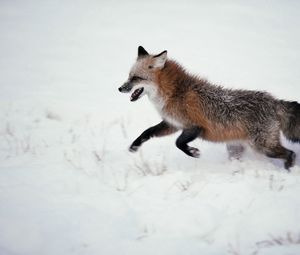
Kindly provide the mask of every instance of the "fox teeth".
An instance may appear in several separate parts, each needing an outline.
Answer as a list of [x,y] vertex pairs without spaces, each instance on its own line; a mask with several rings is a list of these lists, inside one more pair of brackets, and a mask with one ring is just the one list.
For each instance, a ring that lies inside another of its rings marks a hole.
[[135,101],[140,98],[139,97],[143,92],[144,88],[139,88],[135,90],[132,94],[130,99],[131,101]]

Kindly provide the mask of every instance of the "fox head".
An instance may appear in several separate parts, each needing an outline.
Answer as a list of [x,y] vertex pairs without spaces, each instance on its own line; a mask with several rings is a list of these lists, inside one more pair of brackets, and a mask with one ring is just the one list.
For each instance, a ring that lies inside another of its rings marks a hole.
[[132,92],[130,99],[131,101],[135,101],[142,97],[142,96],[146,94],[151,97],[157,93],[157,76],[160,70],[164,68],[167,58],[167,51],[164,51],[159,54],[155,55],[150,55],[142,46],[138,46],[138,55],[135,63],[130,70],[128,79],[118,90],[123,93],[127,93]]

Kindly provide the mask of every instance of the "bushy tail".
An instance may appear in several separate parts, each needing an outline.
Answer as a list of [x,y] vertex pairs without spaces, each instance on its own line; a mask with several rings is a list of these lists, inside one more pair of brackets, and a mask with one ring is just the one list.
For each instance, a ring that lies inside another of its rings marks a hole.
[[300,143],[300,105],[299,103],[295,101],[291,102],[281,100],[279,105],[278,114],[280,119],[282,132],[286,137],[288,139],[293,142],[297,142]]

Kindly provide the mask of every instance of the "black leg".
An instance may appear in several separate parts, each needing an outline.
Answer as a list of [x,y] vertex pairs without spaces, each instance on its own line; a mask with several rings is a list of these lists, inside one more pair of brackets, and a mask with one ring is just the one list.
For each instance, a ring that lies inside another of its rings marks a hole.
[[292,167],[293,167],[295,163],[295,159],[296,155],[293,151],[287,149],[282,146],[277,146],[277,147],[273,149],[266,153],[267,156],[273,158],[278,158],[283,159],[285,160],[284,165],[285,169],[288,170]]
[[194,127],[192,128],[183,130],[182,134],[177,138],[176,142],[176,146],[181,150],[188,155],[192,157],[198,157],[200,156],[199,151],[197,148],[191,147],[186,144],[192,141],[201,135],[201,133],[202,129],[199,127]]
[[264,154],[269,157],[273,158],[282,159],[284,160],[284,166],[288,171],[293,165],[294,167],[296,154],[292,151],[282,146],[280,139],[280,132],[279,128],[274,125],[270,125],[270,126],[264,129],[256,130],[252,137],[252,140],[250,144],[258,151]]
[[155,137],[159,137],[168,135],[176,132],[178,130],[167,123],[164,121],[163,121],[158,124],[154,126],[149,128],[142,133],[131,145],[129,149],[132,153],[133,152],[137,151],[140,146],[145,142],[149,140],[150,138]]

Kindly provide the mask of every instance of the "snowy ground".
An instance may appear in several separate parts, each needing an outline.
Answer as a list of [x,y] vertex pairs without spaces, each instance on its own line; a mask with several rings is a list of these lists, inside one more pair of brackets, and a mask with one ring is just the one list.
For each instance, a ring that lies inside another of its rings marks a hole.
[[[151,52],[157,53],[167,48],[170,56],[182,63],[190,70],[226,87],[267,90],[279,97],[300,101],[300,34],[300,1],[186,1],[57,1],[4,1],[0,2],[0,216],[0,255],[97,255],[138,254],[179,255],[220,254],[253,255],[300,254],[300,157],[290,174],[284,170],[280,161],[268,159],[249,150],[241,162],[228,160],[224,145],[197,141],[193,143],[201,150],[201,159],[191,159],[174,147],[175,136],[148,141],[137,155],[127,152],[128,145],[146,128],[161,121],[146,97],[135,103],[129,103],[129,97],[116,90],[127,79],[128,71],[136,56],[137,46],[142,45]],[[300,146],[283,142],[300,155]]]

